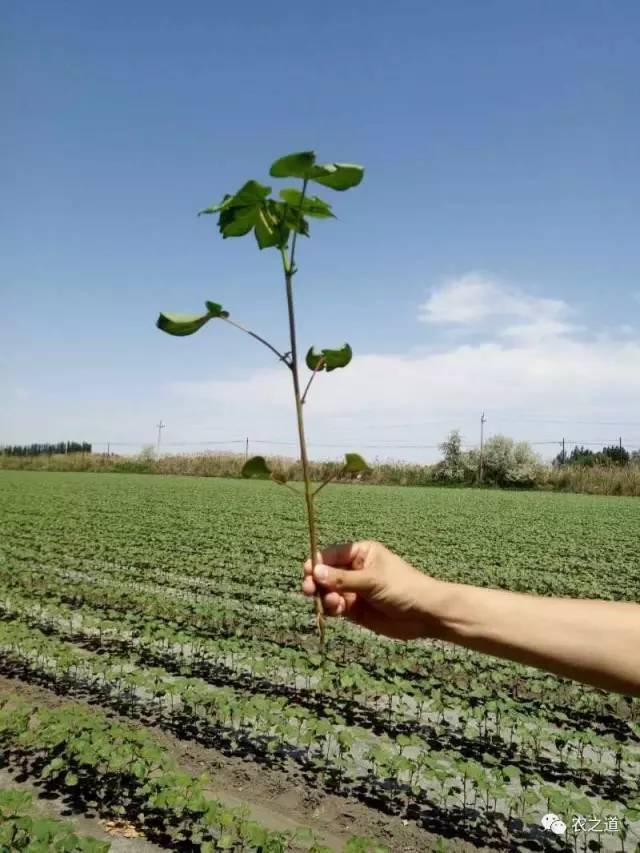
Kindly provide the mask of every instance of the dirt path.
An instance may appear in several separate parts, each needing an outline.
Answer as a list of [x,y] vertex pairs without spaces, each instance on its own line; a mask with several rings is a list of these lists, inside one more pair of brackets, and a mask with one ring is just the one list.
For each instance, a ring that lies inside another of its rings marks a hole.
[[[305,788],[302,780],[295,781],[290,775],[264,767],[247,760],[225,756],[216,750],[190,741],[184,741],[155,727],[146,727],[162,745],[166,747],[183,769],[195,775],[206,772],[213,781],[208,790],[212,796],[231,807],[243,806],[248,808],[253,819],[271,830],[312,829],[320,841],[334,851],[342,851],[347,838],[356,835],[374,839],[394,853],[422,853],[431,849],[436,839],[410,821],[406,825],[400,818],[385,815],[353,799]],[[85,703],[60,696],[44,688],[19,680],[0,677],[0,698],[13,695],[50,707]],[[451,852],[476,850],[471,844],[447,839],[448,848]],[[112,849],[132,852],[159,849],[146,842],[147,847],[124,846]],[[122,716],[123,722],[143,728],[141,724]],[[110,717],[119,717],[114,712],[106,711]],[[85,829],[86,834],[95,834],[89,829]]]

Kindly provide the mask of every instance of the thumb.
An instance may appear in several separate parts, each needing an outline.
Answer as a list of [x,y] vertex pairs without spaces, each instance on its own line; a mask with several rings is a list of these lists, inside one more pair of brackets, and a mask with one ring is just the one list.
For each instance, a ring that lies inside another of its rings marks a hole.
[[353,570],[330,567],[322,564],[317,564],[313,570],[313,577],[315,581],[327,589],[334,590],[341,592],[348,592],[367,593],[372,591],[374,584],[373,579],[369,571],[363,570]]

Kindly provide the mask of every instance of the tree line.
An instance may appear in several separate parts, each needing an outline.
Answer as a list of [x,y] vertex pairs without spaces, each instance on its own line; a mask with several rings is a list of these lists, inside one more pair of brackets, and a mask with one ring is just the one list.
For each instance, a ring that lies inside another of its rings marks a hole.
[[631,453],[621,445],[604,446],[601,451],[594,451],[583,446],[575,446],[568,456],[560,452],[554,461],[554,465],[581,465],[591,467],[599,465],[626,465],[632,462],[640,462],[640,452],[636,450]]
[[[462,435],[455,429],[440,446],[442,459],[431,467],[434,481],[473,484],[481,483],[506,487],[534,487],[544,480],[545,465],[527,442],[517,442],[506,436],[494,435],[485,442],[483,448],[464,451],[462,447]],[[585,467],[620,467],[632,465],[637,466],[640,462],[640,451],[630,452],[620,444],[603,447],[599,452],[580,446],[574,447],[570,454],[559,453],[553,461],[553,469]]]
[[2,454],[6,456],[34,456],[60,454],[92,453],[92,443],[69,441],[68,442],[50,443],[36,443],[28,445],[16,445],[6,446],[2,448]]

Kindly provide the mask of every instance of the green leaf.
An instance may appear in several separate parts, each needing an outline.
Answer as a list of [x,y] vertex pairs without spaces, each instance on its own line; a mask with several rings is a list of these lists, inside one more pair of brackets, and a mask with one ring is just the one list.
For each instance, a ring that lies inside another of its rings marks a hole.
[[279,195],[287,204],[295,210],[312,217],[319,218],[335,218],[328,203],[316,196],[305,196],[304,201],[300,190],[293,188],[287,188],[280,191]]
[[246,461],[241,471],[241,475],[246,478],[253,477],[268,477],[271,475],[271,471],[266,462],[265,458],[261,456],[256,456]]
[[218,223],[219,230],[224,239],[231,237],[238,237],[243,236],[253,229],[256,224],[259,212],[259,207],[256,205],[250,207],[232,206],[225,209],[221,212]]
[[259,210],[254,231],[259,248],[263,249],[281,244],[282,236],[281,224],[278,219],[277,215],[277,209],[271,210],[272,203]]
[[291,229],[308,235],[308,225],[298,212],[292,212],[287,205],[268,197],[272,189],[252,180],[245,183],[238,192],[231,196],[225,196],[221,204],[207,209],[203,213],[219,212],[218,227],[223,238],[244,236],[253,230],[260,249],[285,246]]
[[500,769],[502,774],[511,780],[513,780],[520,777],[520,772],[519,768],[513,765],[508,765]]
[[77,775],[69,770],[66,774],[64,779],[65,785],[72,787],[73,786],[77,785],[79,780]]
[[161,312],[156,323],[157,328],[165,332],[174,336],[185,336],[193,334],[197,331],[211,319],[218,318],[225,318],[229,316],[229,312],[222,309],[222,306],[217,303],[207,301],[205,304],[207,309],[206,313],[199,315],[182,314]]
[[269,172],[270,176],[284,178],[288,177],[303,178],[307,177],[310,170],[314,165],[315,161],[315,153],[311,151],[295,153],[281,157],[272,164]]
[[[262,215],[268,211],[268,197],[272,187],[265,186],[254,180],[249,180],[232,196],[225,196],[221,204],[207,209],[201,213],[211,213],[220,212],[218,226],[223,238],[244,236],[257,225]],[[256,233],[259,244],[264,240],[263,234],[259,239]],[[261,227],[264,231],[264,220]]]
[[176,336],[186,336],[194,333],[202,327],[210,318],[208,313],[200,315],[196,315],[168,313],[161,312],[156,323],[157,328],[169,334]]
[[21,791],[17,789],[9,789],[11,790],[0,791],[0,816],[10,817],[14,817],[24,812],[28,811],[32,803],[32,796],[29,792]]
[[233,198],[234,197],[226,193],[221,203],[202,210],[198,212],[198,216],[212,214],[217,213],[229,206]]
[[296,231],[304,236],[309,236],[309,226],[307,221],[301,213],[284,202],[271,201],[270,205],[270,209],[272,213],[277,219],[280,224],[284,238],[283,244],[286,243],[289,231]]
[[337,368],[342,368],[348,365],[352,358],[352,350],[349,344],[345,343],[340,349],[323,349],[319,352],[316,352],[315,348],[311,347],[307,353],[305,361],[308,369],[317,371],[326,370],[328,373]]
[[229,318],[229,312],[223,309],[221,305],[217,303],[209,301],[205,301],[205,305],[209,313],[210,318]]
[[364,168],[358,164],[336,163],[327,164],[314,166],[310,171],[309,177],[316,182],[335,190],[343,191],[356,186],[361,183],[364,175]]
[[344,471],[347,473],[359,473],[371,470],[363,458],[363,457],[355,453],[347,453],[345,456],[345,462]]
[[358,185],[363,180],[364,170],[361,165],[346,163],[337,163],[315,164],[315,154],[312,150],[288,155],[275,161],[271,166],[270,173],[271,177],[293,177],[302,179],[313,180],[332,189],[342,191]]
[[271,192],[271,188],[261,184],[254,180],[248,180],[232,198],[228,203],[228,206],[243,206],[247,207],[261,204]]

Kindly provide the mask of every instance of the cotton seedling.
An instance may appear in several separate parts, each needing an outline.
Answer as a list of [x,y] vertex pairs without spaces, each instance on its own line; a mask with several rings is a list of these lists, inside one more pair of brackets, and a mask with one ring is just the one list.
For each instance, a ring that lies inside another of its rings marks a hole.
[[[352,350],[348,342],[337,348],[307,349],[305,363],[310,373],[305,385],[301,382],[294,304],[294,278],[297,274],[296,247],[299,234],[309,238],[309,218],[324,219],[335,218],[330,204],[321,198],[308,193],[309,183],[315,183],[337,191],[345,191],[361,183],[365,170],[359,165],[342,163],[317,164],[314,151],[304,151],[281,157],[270,166],[270,177],[299,179],[302,186],[281,188],[277,197],[271,195],[272,188],[250,179],[234,194],[224,196],[221,202],[203,210],[201,214],[218,216],[218,228],[223,238],[240,237],[253,232],[259,249],[273,248],[278,251],[281,260],[288,316],[289,348],[283,352],[263,337],[237,321],[217,302],[205,301],[205,313],[194,315],[161,313],[157,321],[157,327],[170,335],[185,336],[195,333],[212,319],[220,320],[247,334],[265,346],[291,372],[304,490],[295,489],[281,472],[272,471],[264,457],[257,456],[247,460],[242,471],[243,476],[268,478],[301,496],[305,500],[311,561],[315,564],[318,549],[314,502],[318,492],[339,474],[359,474],[369,469],[364,459],[357,453],[346,453],[344,465],[335,474],[316,486],[311,482],[303,408],[312,384],[318,374],[346,367],[352,359]],[[315,595],[316,620],[323,654],[325,649],[325,629],[322,599]]]

